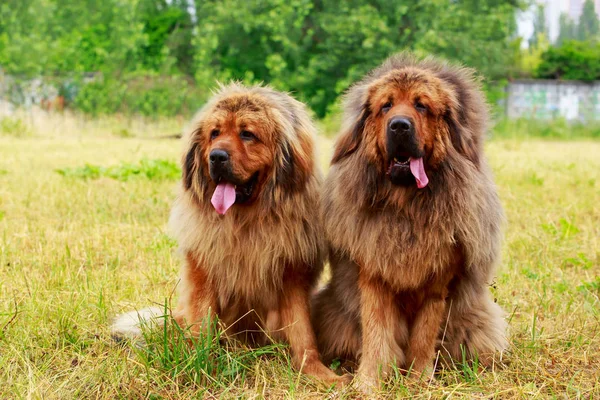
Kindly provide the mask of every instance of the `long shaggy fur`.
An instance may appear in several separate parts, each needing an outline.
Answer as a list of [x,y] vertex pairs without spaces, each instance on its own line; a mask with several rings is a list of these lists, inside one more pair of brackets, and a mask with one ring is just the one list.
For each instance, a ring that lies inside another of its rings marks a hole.
[[[315,129],[304,105],[288,95],[263,86],[248,87],[233,83],[221,87],[194,118],[184,137],[185,149],[182,159],[183,174],[181,189],[171,213],[169,224],[178,244],[183,261],[179,286],[180,298],[173,316],[181,326],[189,327],[194,335],[203,331],[207,314],[217,315],[227,334],[251,345],[262,345],[273,339],[282,339],[290,343],[294,366],[329,383],[347,379],[336,375],[320,362],[313,330],[310,324],[308,297],[323,267],[324,243],[318,211],[321,176],[315,164],[313,144]],[[258,176],[251,203],[235,204],[223,215],[217,214],[210,201],[216,186],[209,174],[209,153],[219,140],[228,142],[235,169],[241,174]],[[240,132],[251,126],[258,138],[250,145],[240,138]],[[221,131],[230,130],[213,140],[216,125]]]
[[[384,326],[390,332],[381,332],[381,344],[378,355],[383,362],[395,360],[403,368],[409,369],[416,355],[410,347],[428,332],[414,332],[420,322],[419,310],[429,305],[427,296],[444,296],[443,322],[432,326],[441,354],[461,361],[464,349],[468,357],[478,356],[484,363],[490,363],[492,354],[507,347],[503,312],[491,297],[488,288],[492,283],[500,252],[502,210],[482,148],[488,115],[486,103],[472,71],[434,59],[419,60],[407,54],[400,54],[389,59],[349,90],[345,98],[344,111],[345,125],[337,142],[332,165],[324,185],[321,209],[331,256],[332,280],[313,302],[313,319],[324,360],[340,357],[359,362],[365,344],[363,332],[367,330],[370,338],[375,325]],[[429,185],[423,189],[395,186],[385,176],[374,138],[378,115],[371,97],[375,90],[385,90],[395,73],[397,81],[409,91],[412,81],[438,88],[441,94],[431,93],[433,109],[426,124],[432,132],[428,161]],[[374,302],[372,316],[360,315],[366,302]],[[361,290],[361,279],[373,286],[376,290]],[[391,305],[386,309],[385,294],[389,292]],[[379,316],[375,310],[388,310]],[[434,351],[427,356],[433,361]]]
[[[187,178],[192,182],[189,188],[184,187],[177,199],[171,213],[169,224],[184,257],[191,255],[200,260],[207,274],[217,287],[220,308],[239,299],[253,300],[268,308],[277,304],[276,294],[280,291],[286,268],[301,268],[299,273],[307,277],[307,284],[313,285],[323,266],[324,245],[317,211],[321,178],[321,174],[314,162],[314,144],[315,128],[303,104],[283,93],[259,86],[247,88],[239,84],[232,84],[220,88],[205,107],[194,117],[190,130],[185,137],[187,150],[183,160],[184,168],[184,182]],[[224,216],[218,215],[209,201],[215,186],[211,181],[201,156],[206,137],[199,134],[203,121],[221,104],[237,96],[251,99],[267,108],[269,119],[263,122],[272,125],[277,134],[274,138],[275,158],[273,166],[256,203],[250,207],[234,207]],[[185,275],[182,275],[181,292],[185,292]],[[193,166],[189,166],[190,151],[194,154]]]

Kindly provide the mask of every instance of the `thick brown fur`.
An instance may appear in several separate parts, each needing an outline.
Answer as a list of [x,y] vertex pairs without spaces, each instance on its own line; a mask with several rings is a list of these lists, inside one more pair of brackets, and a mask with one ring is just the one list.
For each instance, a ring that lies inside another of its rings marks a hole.
[[[315,128],[304,105],[288,95],[263,86],[248,87],[234,83],[220,88],[196,116],[185,136],[182,188],[171,213],[170,226],[178,242],[183,261],[179,286],[180,296],[174,316],[175,320],[195,333],[202,332],[205,317],[210,313],[217,315],[227,334],[251,345],[262,345],[273,339],[282,339],[290,344],[294,365],[306,373],[330,383],[343,380],[320,362],[309,314],[309,295],[323,267],[324,245],[318,211],[321,177],[313,159]],[[209,202],[216,186],[209,174],[209,152],[216,147],[229,150],[234,173],[245,179],[257,174],[257,181],[250,200],[242,204],[234,204],[225,215],[219,215]],[[252,131],[256,140],[245,141],[240,136],[242,131]]]
[[[338,357],[359,363],[357,375],[364,384],[376,385],[379,370],[385,375],[394,361],[400,368],[418,373],[431,370],[437,349],[443,358],[460,360],[477,357],[483,365],[492,364],[495,353],[507,349],[503,311],[493,300],[489,291],[499,258],[503,213],[482,148],[488,117],[487,106],[473,71],[431,58],[420,60],[408,54],[400,54],[389,59],[350,89],[345,98],[344,126],[336,145],[331,168],[324,185],[321,208],[330,254],[332,280],[313,300],[313,320],[324,361]],[[394,114],[409,115],[414,121],[419,144],[424,150],[425,169],[430,183],[424,188],[393,185],[386,176],[387,156],[384,141],[386,116]],[[382,112],[382,103],[393,102],[393,108],[386,114]]]

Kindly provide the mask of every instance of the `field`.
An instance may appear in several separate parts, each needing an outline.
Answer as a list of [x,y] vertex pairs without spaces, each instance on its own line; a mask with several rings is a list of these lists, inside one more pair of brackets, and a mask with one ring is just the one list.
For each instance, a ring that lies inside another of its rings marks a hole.
[[[176,354],[167,342],[158,337],[147,350],[113,343],[107,330],[112,317],[124,311],[169,300],[177,283],[178,262],[174,243],[166,233],[166,223],[178,176],[176,163],[181,149],[179,141],[153,138],[180,128],[177,121],[118,129],[99,122],[59,123],[35,123],[28,134],[19,134],[18,127],[0,137],[0,398],[205,398],[291,398],[356,397],[351,387],[335,392],[291,371],[286,347],[275,346],[253,353],[241,348],[228,352],[214,343],[207,344],[209,353]],[[492,139],[486,146],[507,216],[502,265],[492,291],[510,320],[511,353],[504,355],[505,366],[484,372],[465,366],[443,372],[431,386],[406,386],[400,377],[379,393],[382,397],[521,398],[599,398],[600,390],[600,140]],[[321,165],[326,168],[333,141],[322,136],[319,141]],[[209,377],[203,374],[216,363],[221,366]],[[213,365],[206,357],[216,357]]]

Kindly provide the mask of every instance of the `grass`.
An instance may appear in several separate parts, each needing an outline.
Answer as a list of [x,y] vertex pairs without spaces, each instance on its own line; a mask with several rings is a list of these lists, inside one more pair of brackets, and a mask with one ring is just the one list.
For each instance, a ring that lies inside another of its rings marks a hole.
[[[0,398],[232,398],[355,398],[351,388],[335,393],[292,370],[286,346],[275,345],[256,351],[218,341],[219,331],[188,346],[183,344],[183,333],[172,326],[148,335],[148,348],[113,343],[107,327],[115,314],[152,304],[165,304],[176,286],[179,264],[165,226],[175,191],[176,175],[169,166],[180,158],[181,145],[175,140],[148,140],[178,122],[143,123],[146,129],[130,128],[133,137],[119,134],[121,127],[114,121],[85,122],[90,131],[81,131],[79,123],[63,122],[64,130],[54,128],[60,123],[34,127],[29,135],[0,135]],[[510,320],[511,353],[505,356],[506,367],[484,372],[466,363],[442,372],[435,383],[429,386],[410,385],[399,374],[378,395],[389,398],[599,398],[600,394],[600,155],[600,142],[586,139],[566,140],[495,138],[486,147],[507,215],[502,266],[492,290]],[[319,138],[320,162],[325,169],[332,147],[331,139]]]
[[562,119],[558,119],[550,121],[539,121],[527,119],[510,120],[502,119],[495,124],[492,134],[493,138],[512,139],[539,138],[559,140],[590,139],[600,139],[600,123],[583,124],[579,122],[571,123]]
[[[217,321],[207,316],[210,323],[206,334],[194,338],[170,320],[168,324],[163,324],[162,329],[153,329],[145,326],[144,333],[145,346],[138,346],[135,350],[143,365],[161,372],[156,377],[156,384],[162,386],[164,390],[176,391],[187,390],[196,395],[210,395],[212,391],[219,391],[221,394],[234,391],[232,389],[254,372],[254,368],[262,360],[272,360],[285,361],[284,368],[289,365],[290,361],[283,344],[274,344],[257,349],[247,348],[226,338],[224,332],[218,328]],[[164,306],[164,315],[169,319],[169,308]]]
[[160,180],[164,179],[177,180],[181,175],[181,170],[178,163],[174,161],[157,159],[155,160],[142,159],[138,164],[122,163],[119,165],[108,167],[86,164],[82,167],[57,169],[56,172],[65,177],[71,178],[92,179],[98,179],[102,177],[106,177],[122,181],[142,177],[151,180]]

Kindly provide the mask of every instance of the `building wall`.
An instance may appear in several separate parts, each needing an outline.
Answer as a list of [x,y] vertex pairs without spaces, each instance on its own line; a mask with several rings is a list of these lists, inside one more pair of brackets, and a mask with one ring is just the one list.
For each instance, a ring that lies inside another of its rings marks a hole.
[[590,83],[575,81],[531,80],[512,81],[507,88],[506,113],[509,118],[530,118],[543,119],[564,118],[570,121],[579,121],[583,122],[600,121],[600,81]]

